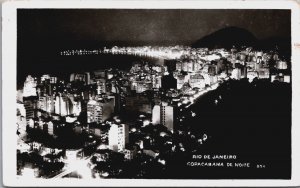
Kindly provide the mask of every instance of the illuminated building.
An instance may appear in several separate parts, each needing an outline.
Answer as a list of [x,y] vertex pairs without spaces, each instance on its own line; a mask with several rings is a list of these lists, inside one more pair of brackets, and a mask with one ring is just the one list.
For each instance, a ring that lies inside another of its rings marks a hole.
[[26,110],[23,103],[21,103],[17,102],[17,119],[18,131],[20,134],[20,136],[26,135]]
[[45,95],[47,96],[40,96],[37,104],[38,109],[42,110],[49,113],[53,113],[54,111],[54,102],[55,102],[52,96],[51,96]]
[[211,77],[207,74],[203,74],[205,85],[211,85]]
[[205,82],[204,77],[200,74],[193,74],[195,75],[191,75],[189,81],[190,86],[193,88],[205,88]]
[[89,100],[89,102],[87,104],[87,123],[101,123],[102,121],[101,115],[102,113],[102,107],[101,107],[99,102],[94,100]]
[[55,113],[59,115],[64,116],[70,115],[70,103],[68,97],[64,95],[60,94],[59,96],[56,96],[55,105]]
[[152,110],[152,124],[157,125],[155,124],[160,124],[160,105],[154,105],[153,109]]
[[126,160],[130,160],[134,159],[137,153],[137,146],[134,146],[130,148],[125,148],[124,151],[124,157]]
[[185,75],[179,75],[176,77],[177,83],[177,89],[181,89],[183,85],[185,82]]
[[102,78],[103,79],[98,79],[96,80],[97,86],[97,92],[98,96],[100,94],[106,93],[106,80]]
[[24,107],[26,111],[26,119],[28,125],[29,121],[29,120],[35,117],[34,112],[36,108],[36,99],[30,98],[25,98],[23,99],[24,103]]
[[151,87],[156,88],[161,88],[161,81],[162,77],[159,75],[153,75],[152,78],[152,82],[153,86]]
[[249,80],[249,82],[252,82],[254,78],[258,78],[258,73],[255,71],[248,71],[247,73],[247,77]]
[[126,144],[128,144],[129,140],[129,136],[128,125],[124,124],[119,125],[113,124],[112,124],[109,131],[108,136],[109,148],[114,151],[124,151]]
[[143,81],[132,81],[131,84],[131,90],[135,90],[137,94],[138,93],[141,93],[145,91],[150,90],[152,89],[152,85],[151,81],[141,80]]
[[52,84],[57,83],[57,77],[50,77],[50,83]]
[[288,62],[282,61],[277,61],[276,64],[276,68],[282,70],[287,69],[288,68],[287,63]]
[[166,127],[169,129],[167,130],[173,131],[174,127],[174,107],[170,105],[166,102],[161,102],[161,104],[160,105],[156,105],[153,107],[152,114],[152,124],[157,125],[157,124],[161,124]]
[[239,57],[241,61],[245,61],[246,59],[246,54],[242,53],[241,54],[240,52]]
[[75,116],[79,116],[81,112],[81,101],[72,101],[72,110],[71,114],[73,114]]
[[158,73],[163,73],[167,71],[167,68],[163,66],[152,66],[152,70],[157,72]]
[[114,100],[112,99],[103,99],[97,100],[91,99],[87,104],[87,123],[101,123],[105,121],[109,118],[110,118],[112,114],[114,111]]
[[50,80],[50,75],[48,74],[44,74],[46,75],[42,75],[41,78],[41,82],[43,82],[47,80]]
[[177,63],[176,61],[176,71],[182,71],[182,62],[178,61]]
[[24,83],[23,92],[23,97],[37,96],[36,85],[37,87],[37,82],[35,78],[34,78],[30,75],[28,75]]
[[291,78],[290,75],[284,75],[284,77],[283,81],[287,83],[290,83]]
[[241,78],[241,69],[239,68],[234,68],[231,73],[231,78],[233,79],[240,80]]
[[89,85],[91,82],[90,77],[90,73],[88,72],[83,73],[85,74],[72,73],[70,76],[70,82],[77,81],[81,81],[85,83],[85,85]]
[[47,122],[44,124],[45,128],[44,126],[44,131],[48,133],[50,135],[54,135],[54,126],[52,122],[53,121],[48,121],[50,122]]

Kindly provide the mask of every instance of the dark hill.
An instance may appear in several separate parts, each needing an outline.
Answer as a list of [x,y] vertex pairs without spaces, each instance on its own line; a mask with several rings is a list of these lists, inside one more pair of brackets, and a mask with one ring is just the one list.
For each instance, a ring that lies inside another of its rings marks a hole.
[[231,48],[233,45],[237,47],[244,46],[253,46],[257,41],[256,37],[250,32],[244,29],[236,27],[228,27],[221,29],[210,34],[206,36],[195,42],[192,46],[192,47],[199,48],[203,47],[214,48]]
[[291,38],[289,37],[272,37],[260,40],[259,40],[256,46],[253,46],[257,49],[262,50],[274,50],[278,52],[280,57],[280,58],[290,61],[291,55]]

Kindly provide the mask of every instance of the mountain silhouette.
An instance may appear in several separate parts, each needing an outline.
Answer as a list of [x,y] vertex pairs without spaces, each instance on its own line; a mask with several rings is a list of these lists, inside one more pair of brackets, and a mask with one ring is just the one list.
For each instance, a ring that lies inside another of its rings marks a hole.
[[230,48],[233,46],[239,47],[242,46],[253,46],[257,41],[256,37],[250,32],[245,29],[236,27],[227,27],[216,31],[204,37],[192,44],[192,47],[199,48],[203,47],[212,48]]

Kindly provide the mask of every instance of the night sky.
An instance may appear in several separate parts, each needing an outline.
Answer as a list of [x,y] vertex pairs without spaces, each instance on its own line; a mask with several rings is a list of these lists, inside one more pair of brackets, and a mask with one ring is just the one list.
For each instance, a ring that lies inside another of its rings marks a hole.
[[[71,49],[86,48],[94,49],[107,45],[190,45],[199,39],[213,32],[225,27],[233,26],[243,28],[249,31],[259,39],[263,39],[273,37],[290,37],[291,29],[290,10],[227,10],[188,10],[136,9],[125,10],[119,9],[18,9],[17,14],[17,72],[18,78],[22,78],[29,73],[35,72],[41,69],[57,69],[57,67],[66,69],[60,64],[65,64],[69,60],[56,57],[61,50]],[[55,67],[55,63],[59,65]]]
[[18,10],[18,35],[20,39],[25,38],[33,40],[79,40],[116,41],[145,43],[160,43],[163,41],[167,44],[176,42],[182,44],[187,44],[226,26],[234,26],[246,29],[253,33],[259,39],[276,36],[290,36],[290,11],[286,10],[152,10],[95,9],[71,9],[67,10],[61,9],[46,9],[24,10]]

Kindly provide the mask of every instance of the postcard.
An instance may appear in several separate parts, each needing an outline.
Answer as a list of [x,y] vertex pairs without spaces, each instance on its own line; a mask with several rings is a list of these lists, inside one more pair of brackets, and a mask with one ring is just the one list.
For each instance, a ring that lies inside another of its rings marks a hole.
[[13,1],[2,4],[2,32],[2,123],[3,183],[7,186],[151,186],[291,186],[300,185],[299,128],[299,75],[299,4],[293,1],[75,1],[71,3],[67,1]]

